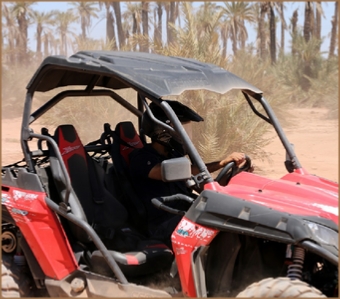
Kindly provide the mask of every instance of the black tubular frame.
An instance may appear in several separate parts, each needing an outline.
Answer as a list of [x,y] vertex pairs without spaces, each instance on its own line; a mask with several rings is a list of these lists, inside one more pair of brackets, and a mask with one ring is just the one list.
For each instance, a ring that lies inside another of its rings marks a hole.
[[[27,93],[24,112],[22,127],[21,141],[23,153],[28,165],[29,171],[33,172],[32,155],[28,148],[27,141],[33,137],[43,139],[42,135],[37,135],[29,131],[29,125],[58,103],[65,98],[70,97],[108,96],[117,102],[132,113],[138,117],[138,122],[140,127],[144,109],[153,121],[168,131],[176,131],[181,137],[191,159],[198,168],[202,179],[201,182],[205,183],[212,182],[213,179],[206,166],[175,113],[168,103],[151,95],[145,95],[142,91],[137,92],[137,108],[112,90],[106,89],[97,89],[93,90],[96,80],[92,80],[88,86],[83,90],[68,90],[60,92],[30,115],[29,115],[32,103],[33,94]],[[253,93],[248,90],[241,90],[253,112],[265,121],[273,126],[294,168],[298,169],[302,167],[294,151],[293,147],[288,140],[274,112],[262,94]],[[173,124],[173,127],[167,125],[155,118],[148,106],[146,101],[146,97],[162,108]],[[266,117],[256,109],[249,95],[250,95],[261,104],[267,115]],[[141,139],[146,139],[142,135]]]
[[45,200],[50,209],[83,229],[91,238],[94,243],[98,249],[102,254],[107,263],[121,284],[128,284],[128,281],[115,260],[94,230],[88,223],[84,221],[79,219],[71,213],[69,213],[64,209],[60,206],[55,203],[50,199],[46,196]]
[[274,112],[271,107],[267,101],[262,95],[258,94],[253,94],[254,99],[256,99],[261,105],[265,111],[267,113],[268,117],[265,116],[256,109],[248,94],[244,90],[242,92],[246,99],[250,107],[255,114],[273,126],[282,144],[286,151],[291,162],[293,163],[294,169],[298,169],[302,167],[294,151],[293,147],[287,138]]

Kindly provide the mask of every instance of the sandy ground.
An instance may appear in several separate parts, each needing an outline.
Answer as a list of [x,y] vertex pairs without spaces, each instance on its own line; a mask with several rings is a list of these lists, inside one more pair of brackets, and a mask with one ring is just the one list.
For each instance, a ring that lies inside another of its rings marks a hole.
[[[288,125],[283,126],[284,130],[289,141],[294,144],[295,151],[303,167],[310,173],[338,182],[338,155],[338,120],[331,120],[327,118],[327,110],[318,108],[297,108],[289,111],[289,115],[285,121]],[[19,141],[20,135],[21,119],[18,118],[2,120],[1,126],[2,132],[1,156],[2,166],[16,161],[22,158],[21,150]],[[283,147],[277,137],[274,141],[265,148],[270,157],[269,161],[254,161],[256,172],[271,178],[278,178],[287,173],[283,163],[285,157],[285,153]],[[35,132],[39,132],[41,126],[35,125],[33,128]]]
[[[303,168],[310,173],[338,182],[339,176],[338,128],[338,119],[328,119],[326,109],[314,108],[297,108],[289,111],[289,117],[284,120],[288,125],[282,126],[288,139],[294,146],[295,152]],[[258,161],[254,161],[255,166],[257,165],[262,169],[261,174],[271,178],[279,178],[287,173],[284,165],[285,155],[285,151],[279,139],[275,137],[275,140],[264,149],[270,154],[270,160],[264,162]]]

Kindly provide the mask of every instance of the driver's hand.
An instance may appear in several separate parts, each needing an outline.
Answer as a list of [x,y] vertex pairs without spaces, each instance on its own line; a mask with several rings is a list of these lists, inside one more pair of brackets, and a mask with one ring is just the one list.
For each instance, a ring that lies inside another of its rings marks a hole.
[[245,161],[245,155],[244,153],[234,152],[232,154],[228,155],[228,157],[224,159],[220,162],[221,167],[223,167],[229,163],[233,161],[235,162],[237,166],[241,164]]

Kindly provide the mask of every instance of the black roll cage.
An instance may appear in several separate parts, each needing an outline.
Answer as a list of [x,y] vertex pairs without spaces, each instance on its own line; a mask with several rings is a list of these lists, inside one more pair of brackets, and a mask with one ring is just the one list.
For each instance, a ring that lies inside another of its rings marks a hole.
[[[56,145],[52,138],[47,138],[43,135],[34,133],[29,129],[29,125],[53,107],[62,100],[68,97],[81,97],[104,96],[108,96],[138,117],[138,121],[139,129],[141,126],[141,119],[145,110],[154,122],[169,131],[176,131],[181,137],[191,159],[193,164],[199,168],[198,182],[203,183],[213,182],[213,178],[207,169],[205,164],[175,113],[168,103],[160,98],[157,98],[140,90],[137,90],[137,108],[119,95],[111,89],[94,89],[95,83],[92,81],[85,89],[61,91],[30,115],[34,91],[29,90],[26,95],[23,117],[21,135],[21,144],[24,156],[28,166],[28,171],[34,172],[34,166],[32,162],[32,153],[29,149],[27,141],[35,138],[45,140],[50,143],[56,150]],[[292,146],[289,142],[274,112],[262,94],[256,93],[249,90],[242,90],[243,95],[254,113],[265,121],[273,126],[285,149],[294,169],[299,169],[301,166]],[[147,98],[162,108],[174,126],[172,127],[156,119],[149,108],[146,99]],[[267,115],[267,117],[256,109],[250,96],[260,103]],[[60,160],[65,175],[67,176],[66,168]],[[145,140],[145,135],[140,137]]]

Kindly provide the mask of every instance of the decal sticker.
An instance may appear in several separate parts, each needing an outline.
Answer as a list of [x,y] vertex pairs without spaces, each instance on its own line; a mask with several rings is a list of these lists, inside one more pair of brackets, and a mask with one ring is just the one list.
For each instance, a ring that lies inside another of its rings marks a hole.
[[189,236],[189,233],[186,231],[182,229],[178,229],[177,232],[178,234],[184,236],[185,237]]
[[12,213],[17,214],[24,216],[25,216],[29,213],[26,211],[14,208],[11,209]]
[[176,248],[176,255],[186,254],[187,252],[187,250],[185,248],[181,247],[180,248]]
[[204,239],[210,239],[215,233],[215,231],[196,225],[193,223],[183,219],[179,224],[176,230],[176,234],[186,238],[187,237],[191,238]]
[[131,147],[133,147],[137,146],[140,142],[141,141],[137,141],[133,142],[127,142],[128,146],[129,145],[131,146],[129,147],[126,146],[122,148],[123,152],[125,150],[131,149]]
[[38,196],[37,194],[28,193],[21,191],[17,190],[13,190],[13,199],[16,200],[22,199],[25,200],[35,200],[39,197]]
[[64,148],[63,147],[63,152],[61,154],[62,156],[67,154],[80,148],[80,145],[76,146],[71,147],[73,146],[68,146]]
[[8,194],[6,194],[2,193],[2,203],[4,203],[8,201],[9,201],[10,197]]

